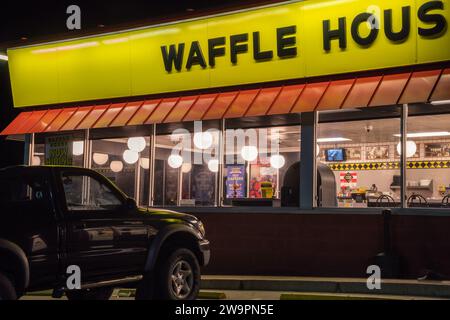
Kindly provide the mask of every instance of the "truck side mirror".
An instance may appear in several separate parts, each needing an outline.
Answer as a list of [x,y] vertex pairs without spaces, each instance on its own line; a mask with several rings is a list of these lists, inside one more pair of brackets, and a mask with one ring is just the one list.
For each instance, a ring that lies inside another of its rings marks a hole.
[[126,208],[132,210],[137,209],[137,205],[136,201],[132,198],[127,198],[126,201],[125,206],[126,204]]

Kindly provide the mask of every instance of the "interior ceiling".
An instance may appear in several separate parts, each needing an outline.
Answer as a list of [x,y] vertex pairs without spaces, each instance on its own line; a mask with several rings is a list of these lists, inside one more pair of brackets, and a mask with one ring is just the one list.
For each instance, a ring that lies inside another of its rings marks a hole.
[[[400,119],[397,118],[393,119],[384,119],[357,121],[340,122],[319,124],[317,138],[332,138],[341,137],[351,139],[351,141],[336,143],[340,145],[344,144],[389,142],[394,143],[399,141],[399,137],[393,136],[400,133]],[[425,132],[450,131],[450,114],[448,115],[432,115],[426,116],[410,117],[408,121],[408,132],[412,133]],[[300,126],[282,126],[275,129],[279,132],[280,142],[280,148],[287,149],[298,148],[300,144]],[[177,143],[170,140],[170,135],[159,135],[157,138],[157,143],[159,147],[165,147],[170,148]],[[431,140],[445,139],[449,141],[450,137],[434,137],[429,138],[414,138],[414,140],[433,139]],[[107,139],[112,142],[126,143],[127,139]],[[269,137],[274,136],[274,128],[270,128],[268,135]],[[322,142],[323,145],[329,145],[335,143]],[[367,130],[370,126],[371,130]]]
[[[399,137],[393,136],[400,133],[400,119],[381,119],[377,120],[371,120],[344,122],[329,123],[319,124],[318,129],[318,138],[328,138],[341,137],[351,139],[351,141],[339,143],[337,144],[368,143],[393,142],[399,142]],[[410,117],[407,125],[409,133],[426,132],[450,131],[450,115],[429,115],[431,116]],[[443,139],[438,137],[437,138],[414,138],[414,140],[433,139]],[[371,126],[371,130],[366,129]],[[322,143],[326,145],[331,143]],[[450,137],[445,138],[450,140]]]

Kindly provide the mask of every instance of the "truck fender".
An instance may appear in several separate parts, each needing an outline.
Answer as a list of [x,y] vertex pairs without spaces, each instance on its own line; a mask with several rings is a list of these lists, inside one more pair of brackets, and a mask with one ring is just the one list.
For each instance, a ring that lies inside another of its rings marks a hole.
[[27,258],[23,250],[19,246],[12,242],[4,239],[0,239],[0,271],[4,271],[9,272],[14,276],[14,282],[16,290],[19,296],[29,285],[30,272],[29,263]]
[[179,232],[188,233],[195,237],[195,238],[200,240],[199,235],[191,228],[185,225],[181,224],[173,224],[161,229],[153,240],[150,246],[144,270],[146,273],[151,271],[154,269],[160,250],[164,243],[167,238],[172,235]]

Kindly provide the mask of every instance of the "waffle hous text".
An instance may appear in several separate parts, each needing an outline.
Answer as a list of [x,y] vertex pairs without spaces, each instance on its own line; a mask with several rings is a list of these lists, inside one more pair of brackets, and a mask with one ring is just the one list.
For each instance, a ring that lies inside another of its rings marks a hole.
[[[193,41],[189,44],[183,42],[160,46],[165,70],[169,73],[173,71],[189,70],[194,66],[199,66],[204,69],[208,67],[212,68],[216,67],[216,60],[222,56],[234,65],[238,64],[238,56],[244,54],[252,54],[254,61],[259,62],[269,61],[277,58],[281,59],[294,58],[301,52],[301,44],[297,43],[298,34],[301,30],[301,24],[276,28],[275,35],[264,35],[259,31],[212,38],[208,39],[206,48],[201,46],[200,41]],[[377,38],[383,35],[394,45],[400,44],[406,41],[412,32],[416,32],[420,37],[434,39],[443,36],[447,28],[447,21],[443,14],[444,6],[444,1],[428,1],[418,8],[417,17],[425,26],[412,31],[412,24],[413,14],[411,6],[405,6],[401,8],[401,28],[394,28],[394,13],[392,9],[387,9],[377,13],[363,12],[353,17],[339,17],[336,21],[328,20],[322,20],[322,41],[317,41],[318,45],[322,44],[324,52],[332,51],[332,41],[338,42],[340,50],[345,50],[349,41],[353,41],[363,49],[370,48]],[[262,48],[262,37],[270,37],[274,37],[274,48]],[[368,31],[360,32],[365,24],[369,26]]]

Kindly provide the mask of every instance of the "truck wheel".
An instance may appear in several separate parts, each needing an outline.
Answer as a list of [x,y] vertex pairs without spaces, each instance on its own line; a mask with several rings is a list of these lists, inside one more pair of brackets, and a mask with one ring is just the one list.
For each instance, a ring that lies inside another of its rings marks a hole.
[[162,262],[161,266],[157,271],[159,275],[158,278],[159,283],[158,284],[156,295],[162,299],[173,300],[192,300],[196,298],[198,294],[200,286],[200,269],[198,261],[194,253],[187,249],[181,248],[175,250],[166,260]]
[[143,279],[137,288],[136,293],[136,300],[150,300],[154,299],[171,300],[192,300],[197,297],[200,285],[200,269],[198,261],[195,255],[190,250],[183,248],[168,249],[169,255],[163,255],[162,261],[158,261],[155,272],[151,274],[147,274]]
[[69,301],[70,300],[109,300],[112,294],[114,289],[112,288],[97,288],[95,289],[74,290],[66,291],[66,293],[65,293]]
[[0,300],[16,300],[17,298],[16,292],[14,287],[10,279],[4,275],[0,273]]

